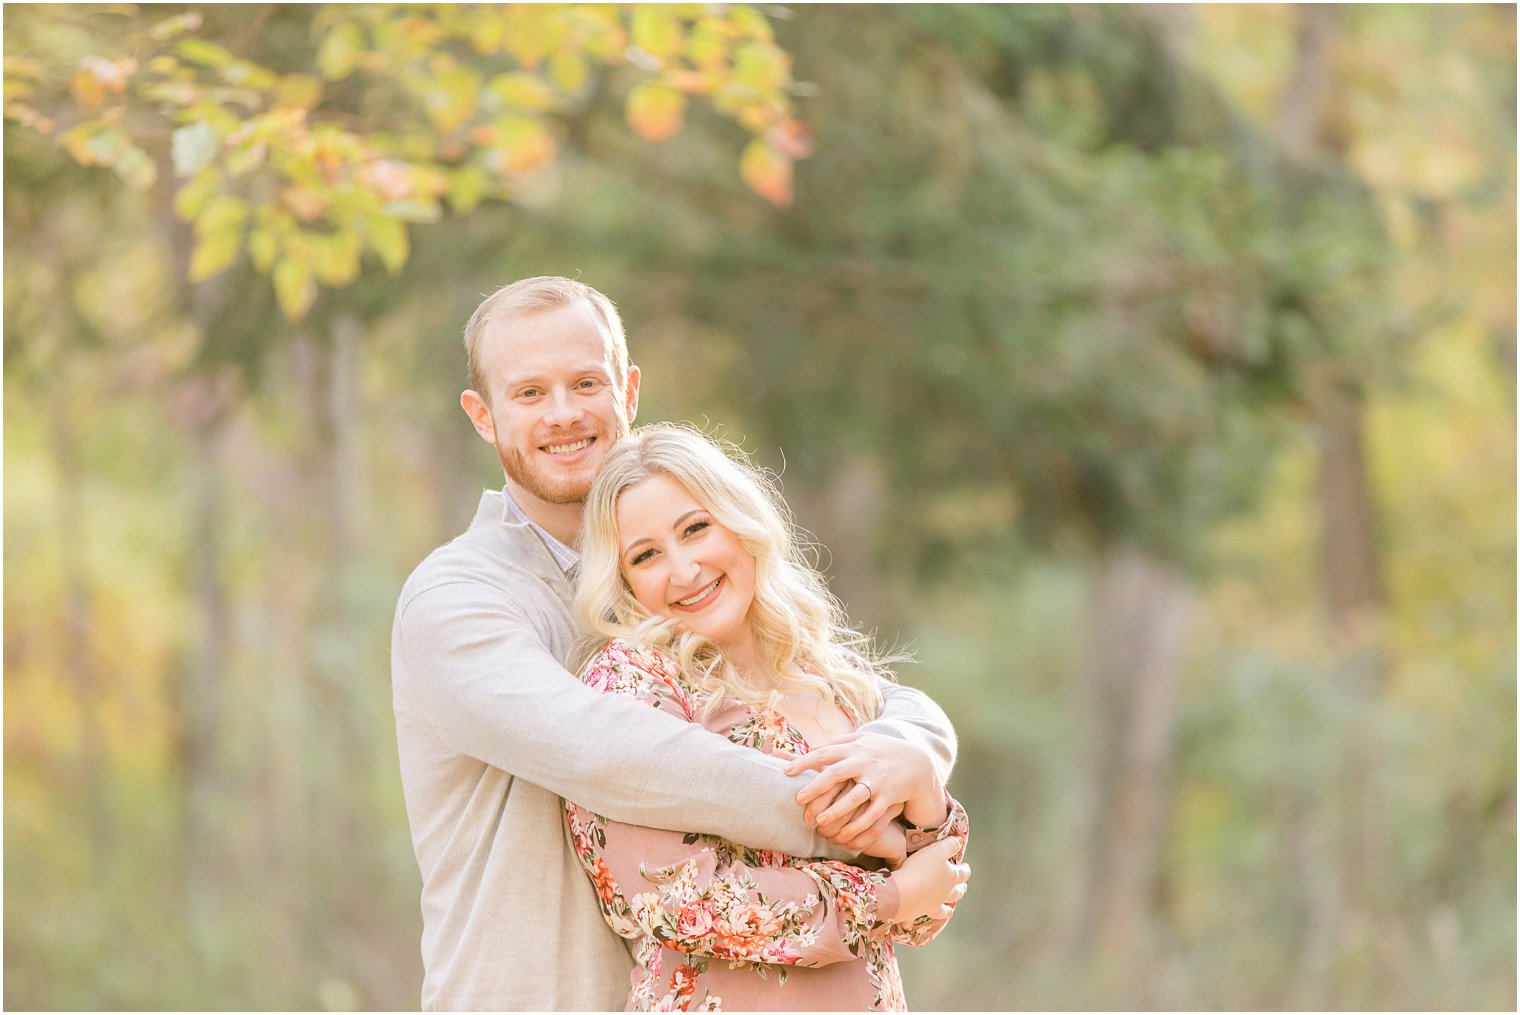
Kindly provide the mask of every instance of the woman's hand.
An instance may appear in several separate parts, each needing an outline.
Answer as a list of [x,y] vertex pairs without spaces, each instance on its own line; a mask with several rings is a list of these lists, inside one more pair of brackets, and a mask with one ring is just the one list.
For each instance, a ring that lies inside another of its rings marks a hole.
[[817,825],[822,836],[847,848],[858,848],[863,836],[894,808],[902,806],[904,820],[919,827],[933,827],[946,820],[945,792],[928,753],[913,744],[880,734],[856,731],[837,738],[788,764],[787,773],[793,775],[811,769],[820,772],[798,795],[798,801],[806,806],[806,820]]
[[907,925],[925,915],[940,921],[951,916],[952,907],[965,893],[970,871],[969,864],[952,862],[964,844],[958,839],[951,837],[930,844],[910,855],[899,869],[889,876],[899,889],[899,907],[890,922]]

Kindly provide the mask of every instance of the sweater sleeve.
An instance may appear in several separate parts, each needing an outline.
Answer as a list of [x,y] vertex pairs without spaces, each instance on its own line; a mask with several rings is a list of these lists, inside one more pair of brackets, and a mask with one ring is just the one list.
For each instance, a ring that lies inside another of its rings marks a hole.
[[862,731],[879,733],[916,744],[928,752],[941,782],[948,782],[957,754],[957,739],[950,721],[942,709],[925,692],[882,679],[880,683],[882,698],[882,711],[876,719],[861,726]]
[[[567,819],[574,850],[594,886],[608,925],[625,938],[650,937],[677,951],[735,961],[814,966],[858,958],[873,930],[890,919],[897,906],[896,887],[883,872],[869,872],[834,861],[797,861],[778,853],[752,850],[698,834],[659,830],[612,821],[567,801]],[[654,708],[691,724],[694,711],[669,658],[642,647],[614,641],[587,666],[583,679],[596,690]]]
[[399,604],[393,643],[393,667],[398,684],[407,684],[409,700],[448,749],[498,768],[619,820],[660,828],[693,829],[797,855],[840,855],[807,824],[795,797],[806,781],[785,776],[781,763],[645,704],[598,693],[572,677],[549,651],[540,632],[502,589],[483,582],[455,581],[422,589]]

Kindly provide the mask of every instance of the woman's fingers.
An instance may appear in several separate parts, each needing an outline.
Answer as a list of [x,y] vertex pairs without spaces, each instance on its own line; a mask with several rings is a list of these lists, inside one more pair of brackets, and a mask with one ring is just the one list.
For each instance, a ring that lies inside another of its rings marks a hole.
[[818,815],[818,827],[821,834],[832,840],[836,839],[847,821],[855,815],[858,810],[871,801],[871,790],[866,786],[856,783],[840,795],[831,806]]
[[868,799],[868,805],[859,809],[847,824],[843,826],[838,837],[845,841],[846,846],[869,831],[893,806],[893,802],[880,794]]
[[814,825],[818,824],[820,815],[850,789],[850,783],[842,782],[825,788],[820,794],[805,796],[807,789],[798,794],[798,801],[806,804],[804,816],[806,823]]
[[798,802],[806,805],[827,794],[829,800],[835,799],[838,790],[849,788],[849,784],[862,774],[858,765],[851,762],[843,761],[821,770],[797,795]]

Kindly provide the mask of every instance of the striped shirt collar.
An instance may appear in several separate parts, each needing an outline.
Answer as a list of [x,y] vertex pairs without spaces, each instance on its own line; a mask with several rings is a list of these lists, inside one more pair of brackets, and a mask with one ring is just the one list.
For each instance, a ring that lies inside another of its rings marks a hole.
[[560,569],[568,575],[579,562],[579,553],[573,548],[560,541],[535,522],[528,518],[511,496],[505,485],[501,492],[509,513],[516,522],[529,525],[540,537]]

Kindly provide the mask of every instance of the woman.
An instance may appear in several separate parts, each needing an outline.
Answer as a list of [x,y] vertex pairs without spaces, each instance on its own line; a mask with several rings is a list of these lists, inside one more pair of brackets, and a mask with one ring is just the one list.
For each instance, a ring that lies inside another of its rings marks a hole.
[[[805,563],[779,497],[758,472],[734,461],[703,435],[687,427],[660,424],[640,429],[609,453],[585,505],[576,611],[601,645],[584,668],[583,680],[602,691],[640,699],[762,752],[791,758],[828,743],[831,762],[848,766],[856,739],[846,735],[879,712],[880,695],[865,639],[849,629],[820,575]],[[622,825],[566,803],[573,844],[613,930],[631,941],[635,964],[628,1010],[884,1010],[905,1008],[892,943],[922,944],[933,938],[950,915],[946,895],[964,890],[961,862],[968,826],[964,811],[931,776],[917,781],[903,815],[916,826],[891,825],[866,850],[901,862],[895,870],[795,858],[707,836]]]

